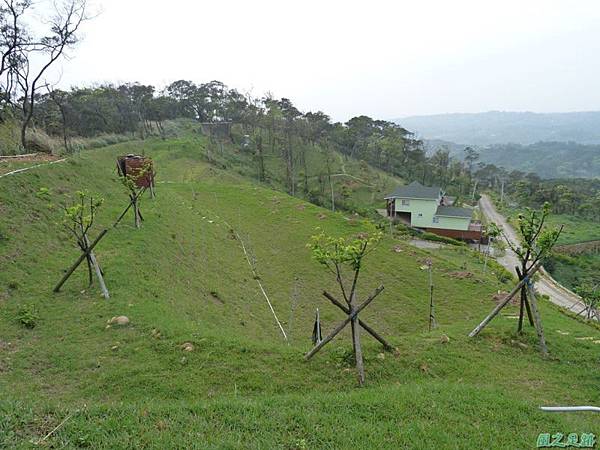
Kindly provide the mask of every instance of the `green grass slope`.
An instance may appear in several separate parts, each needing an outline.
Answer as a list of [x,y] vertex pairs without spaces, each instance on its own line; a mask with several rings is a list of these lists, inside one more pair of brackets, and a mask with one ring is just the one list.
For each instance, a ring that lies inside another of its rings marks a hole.
[[[372,213],[375,207],[384,208],[386,202],[382,199],[404,181],[372,166],[364,161],[358,160],[331,149],[327,150],[322,145],[293,140],[294,162],[294,195],[331,209],[331,188],[333,188],[336,209],[364,213]],[[254,153],[254,143],[244,148],[245,132],[240,126],[232,126],[231,138],[216,138],[209,140],[195,121],[179,119],[167,123],[167,135],[174,137],[185,154],[187,148],[194,148],[198,157],[214,166],[250,179],[258,180],[258,161]],[[262,135],[265,170],[265,186],[284,191],[288,189],[286,178],[286,164],[282,157],[282,143],[277,140],[275,145],[270,145],[268,134]],[[331,176],[331,185],[328,176],[327,163],[328,159]],[[301,155],[305,155],[303,165]]]
[[[543,301],[541,308],[552,358],[545,361],[538,355],[534,330],[515,337],[514,307],[497,319],[476,340],[465,337],[494,305],[491,294],[506,289],[490,271],[483,273],[482,261],[465,247],[425,251],[388,235],[368,258],[359,288],[363,298],[382,282],[387,289],[361,315],[397,347],[396,354],[383,353],[379,345],[363,333],[367,386],[357,389],[348,333],[344,333],[307,363],[302,356],[308,350],[315,308],[320,308],[325,333],[343,317],[320,296],[323,289],[338,293],[330,276],[312,260],[306,244],[317,226],[337,236],[361,232],[361,222],[256,184],[236,171],[205,163],[202,137],[156,140],[112,146],[0,180],[0,428],[0,447],[28,448],[32,446],[114,448],[533,448],[538,432],[600,432],[598,418],[588,414],[551,415],[537,410],[540,404],[599,404],[599,330],[567,317]],[[133,228],[130,215],[96,247],[112,299],[102,299],[96,285],[87,290],[85,269],[80,268],[57,295],[51,289],[79,253],[60,225],[60,201],[82,188],[106,197],[96,228],[110,227],[125,205],[127,197],[115,174],[115,156],[131,152],[144,152],[154,158],[159,182],[155,201],[145,197],[141,205],[145,221],[140,231]],[[285,343],[231,228],[239,234],[255,260],[258,274],[290,339]],[[419,268],[426,257],[433,258],[438,329],[428,334],[427,274]],[[23,328],[16,318],[24,307],[36,309],[39,319],[34,329]],[[126,328],[106,327],[107,319],[126,314],[132,322]],[[37,192],[48,187],[54,208]],[[467,270],[474,276],[456,279],[454,273]],[[194,343],[192,353],[180,349],[184,342]],[[450,337],[448,344],[440,341],[442,333]],[[47,439],[40,440],[62,423]]]

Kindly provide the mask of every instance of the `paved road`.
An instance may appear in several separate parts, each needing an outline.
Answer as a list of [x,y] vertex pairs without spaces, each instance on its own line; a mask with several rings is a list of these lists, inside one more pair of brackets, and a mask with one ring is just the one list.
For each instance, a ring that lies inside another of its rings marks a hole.
[[[560,284],[555,280],[542,268],[539,272],[541,276],[539,280],[535,284],[536,290],[542,294],[548,295],[552,302],[564,308],[579,312],[585,307],[578,296]],[[483,193],[479,203],[481,210],[488,220],[501,226],[507,239],[514,243],[519,242],[516,232],[506,220],[495,208],[489,197]],[[507,248],[505,256],[498,258],[498,262],[512,272],[515,272],[515,268],[518,264],[518,258],[511,249]]]

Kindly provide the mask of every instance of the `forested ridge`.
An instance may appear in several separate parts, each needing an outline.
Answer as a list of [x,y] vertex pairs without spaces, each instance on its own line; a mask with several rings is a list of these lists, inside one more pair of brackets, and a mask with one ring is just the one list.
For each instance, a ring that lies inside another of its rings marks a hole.
[[[187,80],[178,80],[161,90],[153,86],[136,83],[79,88],[68,91],[54,90],[37,96],[31,129],[43,132],[61,143],[61,151],[68,153],[74,150],[73,142],[81,137],[90,138],[95,136],[116,135],[139,139],[154,135],[166,138],[169,131],[165,124],[175,119],[185,118],[201,124],[205,132],[253,153],[258,178],[263,182],[267,176],[265,158],[276,155],[286,164],[286,189],[290,194],[307,193],[309,176],[326,176],[333,151],[350,158],[367,163],[392,175],[408,180],[416,179],[423,183],[450,186],[457,195],[469,195],[475,168],[472,163],[450,158],[448,152],[440,151],[429,158],[421,141],[417,139],[406,129],[395,123],[363,116],[355,117],[344,123],[332,121],[328,115],[320,111],[301,112],[289,98],[275,98],[269,94],[259,98],[243,94],[219,81],[198,84]],[[308,173],[307,154],[314,152],[324,155],[326,163],[319,173]],[[8,106],[5,110],[5,127],[19,115]],[[40,142],[26,141],[35,149],[41,149]]]
[[[269,94],[259,98],[242,93],[218,81],[197,84],[187,80],[177,80],[161,90],[153,86],[136,83],[79,88],[67,91],[53,90],[37,97],[32,123],[32,129],[42,130],[60,144],[61,152],[73,152],[76,139],[111,135],[143,140],[149,136],[169,137],[170,121],[183,118],[199,124],[205,133],[211,134],[215,154],[218,141],[243,150],[252,155],[250,162],[259,181],[268,181],[268,158],[278,158],[285,168],[284,185],[289,194],[316,199],[315,193],[311,192],[310,179],[318,176],[322,185],[332,173],[335,154],[357,161],[362,161],[389,174],[407,181],[416,180],[428,185],[439,185],[463,201],[475,201],[479,192],[489,189],[508,196],[522,205],[538,207],[548,200],[556,213],[573,215],[595,221],[600,221],[600,182],[592,179],[546,179],[526,170],[511,170],[486,162],[487,151],[466,146],[460,155],[443,146],[427,151],[423,142],[406,129],[395,123],[363,116],[355,117],[344,123],[332,121],[328,115],[320,111],[301,112],[289,98],[275,98]],[[4,110],[5,128],[17,118],[8,105]],[[549,164],[560,165],[563,160],[554,158],[541,158]],[[310,165],[311,155],[317,155],[324,164]]]
[[[0,9],[0,153],[7,154],[34,152],[71,153],[91,144],[89,140],[98,139],[96,146],[128,139],[145,139],[151,135],[166,139],[172,129],[169,124],[178,118],[197,122],[204,133],[210,135],[209,159],[226,144],[252,155],[249,161],[258,180],[262,182],[269,180],[269,159],[277,158],[284,167],[284,188],[290,194],[316,200],[310,180],[318,177],[322,198],[325,182],[331,183],[335,162],[339,156],[374,167],[401,181],[418,180],[424,184],[440,186],[463,201],[475,201],[480,190],[502,191],[524,205],[536,206],[550,200],[555,211],[598,221],[598,182],[582,180],[542,180],[543,175],[592,177],[598,169],[598,147],[544,142],[526,147],[510,144],[485,148],[448,148],[441,144],[426,151],[425,144],[409,129],[420,125],[409,117],[401,124],[360,115],[345,122],[335,122],[323,111],[300,111],[291,99],[267,94],[258,97],[242,92],[216,80],[200,83],[182,79],[160,87],[134,82],[74,87],[68,90],[60,89],[49,81],[49,70],[68,55],[80,40],[80,27],[92,17],[86,0],[71,0],[54,5],[51,19],[32,26],[36,11],[33,2],[8,0]],[[479,120],[483,130],[493,126],[513,128],[517,118],[523,132],[529,122],[532,132],[540,128],[552,130],[561,138],[560,130],[580,125],[583,131],[593,128],[598,115],[594,113],[548,115],[495,113],[476,115],[441,115],[427,119],[443,123],[462,133]],[[345,163],[337,161],[343,175]],[[555,124],[548,128],[549,118]]]

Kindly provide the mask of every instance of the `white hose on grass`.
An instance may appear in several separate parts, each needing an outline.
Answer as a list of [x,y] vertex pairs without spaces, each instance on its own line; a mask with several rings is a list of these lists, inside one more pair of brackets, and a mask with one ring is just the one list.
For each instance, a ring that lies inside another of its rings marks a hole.
[[32,166],[19,169],[0,175],[0,179],[1,178],[11,175],[23,172],[39,167],[43,166],[48,165],[59,163],[66,161],[66,159],[61,159],[59,160],[53,161]]
[[600,413],[600,407],[590,406],[561,406],[545,407],[541,406],[540,409],[547,412],[564,412],[587,411],[596,412]]

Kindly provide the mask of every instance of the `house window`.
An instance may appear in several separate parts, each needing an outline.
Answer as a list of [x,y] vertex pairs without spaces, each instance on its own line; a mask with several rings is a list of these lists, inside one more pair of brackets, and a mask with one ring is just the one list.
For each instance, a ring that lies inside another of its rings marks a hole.
[[439,217],[435,216],[433,218],[433,223],[437,223],[435,224],[439,223]]
[[401,201],[402,206],[409,206],[410,204],[410,200],[408,199],[402,199],[402,203]]

